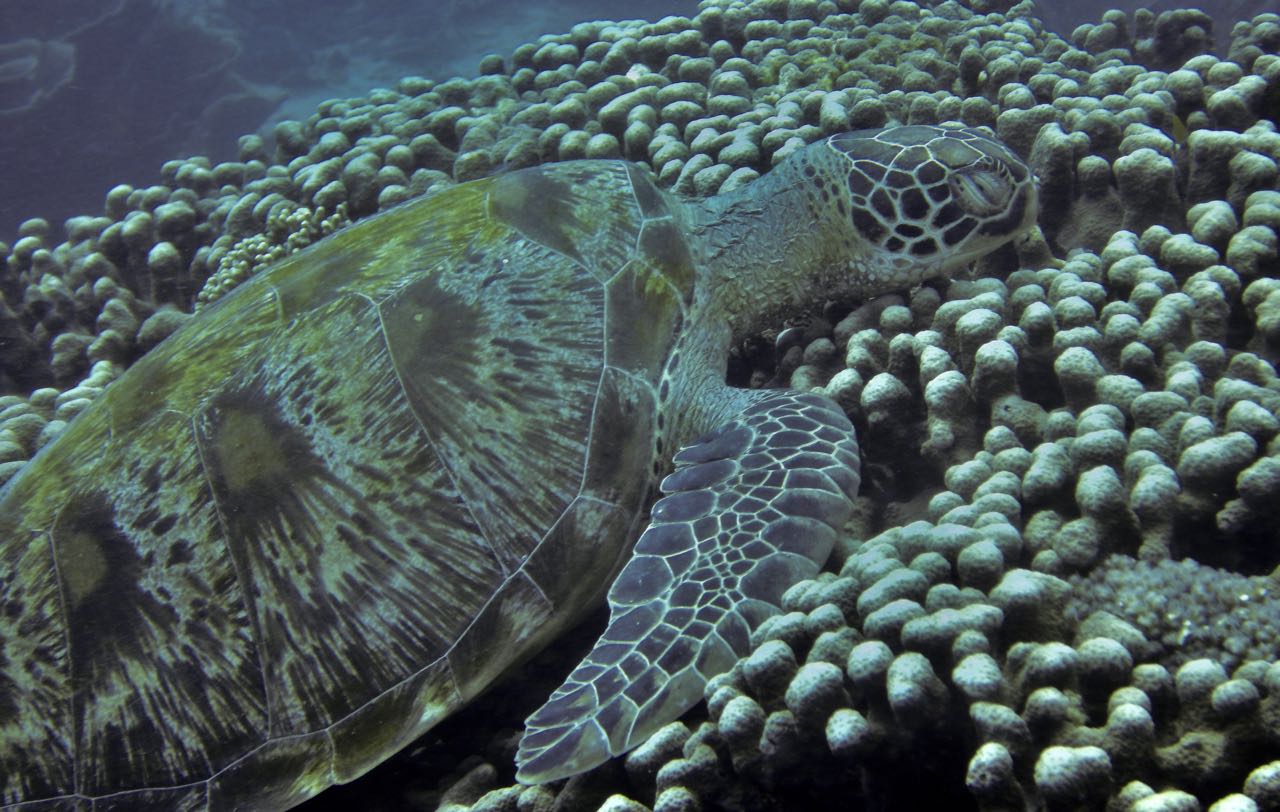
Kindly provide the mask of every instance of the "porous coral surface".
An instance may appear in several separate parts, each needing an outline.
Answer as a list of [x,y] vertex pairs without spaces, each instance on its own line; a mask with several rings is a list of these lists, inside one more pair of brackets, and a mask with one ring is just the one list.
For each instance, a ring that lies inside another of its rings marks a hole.
[[165,163],[162,186],[113,188],[100,215],[70,219],[60,242],[49,222],[30,219],[0,252],[0,480],[9,478],[124,368],[209,301],[287,251],[414,195],[509,168],[584,157],[624,157],[648,165],[669,189],[702,196],[748,183],[798,146],[839,130],[952,120],[989,127],[1037,170],[1043,204],[1038,231],[959,278],[861,303],[839,302],[736,349],[730,370],[742,385],[786,385],[825,392],[847,409],[862,435],[864,484],[859,511],[826,573],[787,592],[784,612],[755,631],[755,652],[706,688],[706,704],[625,758],[562,784],[527,789],[511,784],[512,726],[446,775],[415,772],[402,789],[350,787],[384,808],[680,810],[857,808],[880,809],[1280,809],[1280,383],[1273,364],[1280,349],[1280,16],[1264,14],[1234,29],[1226,56],[1205,53],[1212,21],[1199,12],[1107,16],[1064,39],[1046,32],[1024,5],[922,6],[900,0],[706,2],[694,19],[585,24],[480,62],[479,77],[438,82],[414,76],[362,98],[325,102],[309,120],[279,125],[273,154],[255,137],[242,138],[240,160],[214,165],[199,158]]

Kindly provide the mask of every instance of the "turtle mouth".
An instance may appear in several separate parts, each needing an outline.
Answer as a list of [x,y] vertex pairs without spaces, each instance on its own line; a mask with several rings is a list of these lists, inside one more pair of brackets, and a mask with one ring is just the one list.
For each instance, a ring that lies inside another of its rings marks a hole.
[[948,181],[955,201],[968,213],[981,217],[988,217],[1002,213],[1008,205],[1014,193],[1015,185],[1012,178],[995,162],[983,162],[983,164],[957,171],[951,175]]

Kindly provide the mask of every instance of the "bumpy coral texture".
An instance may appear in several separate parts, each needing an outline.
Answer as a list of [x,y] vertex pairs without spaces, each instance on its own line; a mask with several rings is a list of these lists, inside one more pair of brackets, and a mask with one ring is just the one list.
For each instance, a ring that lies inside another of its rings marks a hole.
[[950,120],[988,127],[1032,162],[1042,185],[1041,229],[961,278],[860,304],[838,303],[737,350],[730,373],[746,385],[786,385],[828,393],[852,415],[865,445],[862,506],[828,572],[789,591],[784,613],[756,630],[754,653],[708,687],[705,706],[618,762],[550,788],[510,786],[511,737],[413,792],[446,808],[653,810],[827,808],[834,797],[853,808],[1239,810],[1280,808],[1280,386],[1273,364],[1280,347],[1280,54],[1280,17],[1265,14],[1235,29],[1226,59],[1204,53],[1212,21],[1199,12],[1109,14],[1064,39],[1045,32],[1026,6],[923,6],[885,0],[705,2],[697,16],[649,23],[587,23],[481,62],[478,79],[408,79],[359,99],[325,102],[310,120],[279,125],[274,157],[253,136],[241,140],[241,160],[212,166],[200,157],[165,164],[163,186],[112,189],[103,216],[74,218],[57,245],[48,222],[29,220],[2,253],[8,268],[0,279],[0,480],[8,478],[121,370],[208,302],[268,262],[342,224],[433,189],[509,168],[583,157],[622,157],[648,164],[667,187],[696,196],[746,184],[798,146],[843,129]]

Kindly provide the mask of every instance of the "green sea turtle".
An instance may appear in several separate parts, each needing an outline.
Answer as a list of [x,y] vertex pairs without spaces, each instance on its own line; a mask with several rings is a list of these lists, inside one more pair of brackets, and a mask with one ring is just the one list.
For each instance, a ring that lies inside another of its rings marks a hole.
[[1011,239],[1035,221],[1036,183],[1017,155],[985,133],[960,127],[908,126],[835,135],[802,149],[748,187],[702,201],[678,200],[638,167],[621,161],[578,161],[526,169],[461,185],[358,223],[266,270],[193,320],[132,367],[0,492],[0,800],[9,809],[280,809],[360,775],[462,705],[593,607],[610,582],[611,621],[594,649],[528,723],[518,754],[519,780],[537,783],[580,772],[630,748],[697,702],[706,681],[747,651],[750,628],[774,611],[787,586],[818,571],[858,491],[859,454],[849,418],[820,394],[726,387],[726,356],[732,343],[820,300],[899,289],[954,269]]

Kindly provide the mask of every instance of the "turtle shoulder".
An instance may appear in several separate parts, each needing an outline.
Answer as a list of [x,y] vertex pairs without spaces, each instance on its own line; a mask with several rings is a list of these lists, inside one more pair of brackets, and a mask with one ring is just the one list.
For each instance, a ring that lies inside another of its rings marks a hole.
[[692,284],[692,265],[666,198],[632,168],[614,161],[520,171],[456,187],[354,225],[265,271],[184,327],[132,368],[0,492],[0,580],[6,599],[0,633],[0,798],[9,803],[104,796],[177,806],[201,797],[211,804],[284,806],[365,771],[479,692],[515,660],[539,647],[602,591],[638,520],[651,476],[659,372]]

